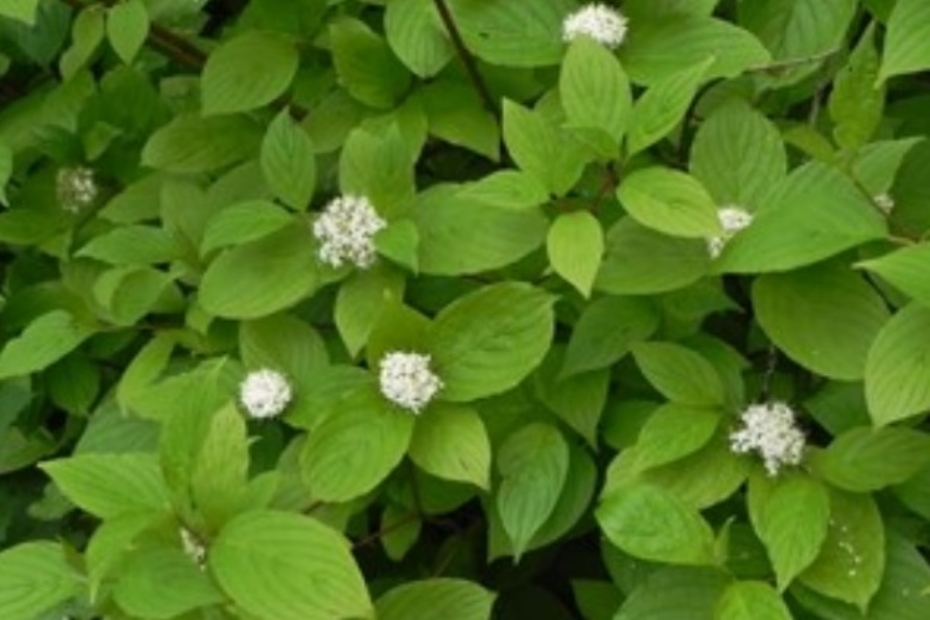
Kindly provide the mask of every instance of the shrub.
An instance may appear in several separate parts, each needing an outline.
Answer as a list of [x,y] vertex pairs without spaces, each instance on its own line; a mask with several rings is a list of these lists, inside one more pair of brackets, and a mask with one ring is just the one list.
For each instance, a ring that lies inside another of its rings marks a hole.
[[489,618],[668,620],[797,618],[905,620],[928,618],[930,487],[930,254],[929,133],[930,4],[924,0],[636,0],[580,7],[574,0],[2,0],[0,4],[0,240],[3,252],[0,327],[0,618],[481,620]]

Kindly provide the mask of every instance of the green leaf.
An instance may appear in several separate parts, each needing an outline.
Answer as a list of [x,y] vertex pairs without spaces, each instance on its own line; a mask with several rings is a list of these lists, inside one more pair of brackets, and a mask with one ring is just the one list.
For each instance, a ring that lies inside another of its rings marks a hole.
[[144,44],[149,32],[149,15],[145,3],[141,0],[128,0],[109,8],[106,21],[107,36],[113,49],[125,64],[132,64],[133,60]]
[[816,560],[827,536],[830,513],[830,501],[827,488],[816,479],[803,475],[784,475],[777,478],[768,478],[759,472],[750,477],[748,503],[750,517],[756,533],[765,546],[775,572],[779,590],[783,592],[797,576]]
[[241,322],[239,332],[239,346],[240,356],[245,366],[249,369],[272,368],[280,371],[300,382],[328,364],[327,350],[322,339],[312,326],[300,319],[287,314],[278,314],[258,320]]
[[624,179],[617,191],[617,197],[628,213],[641,224],[662,233],[679,237],[709,237],[721,234],[721,230],[717,215],[717,206],[707,191],[696,179],[680,171],[657,167],[652,167],[633,172]]
[[39,4],[39,0],[2,0],[0,3],[0,15],[16,20],[30,26],[35,26],[36,12]]
[[713,366],[701,355],[683,346],[668,342],[642,342],[631,345],[632,352],[638,366],[649,382],[669,400],[683,405],[710,406],[723,404],[724,392],[721,380]]
[[704,77],[709,80],[719,77],[734,77],[746,69],[766,64],[771,58],[769,53],[752,34],[732,24],[709,17],[673,13],[665,16],[651,16],[638,22],[635,27],[631,27],[628,38],[619,51],[620,60],[630,77],[638,83],[650,85],[678,71],[684,66],[693,66],[713,57],[713,63],[708,69]]
[[894,251],[874,259],[861,262],[856,265],[877,274],[917,302],[922,305],[930,307],[930,273],[925,266],[930,263],[930,243],[917,243]]
[[594,281],[599,270],[604,249],[604,233],[598,220],[589,212],[583,210],[559,215],[551,225],[547,239],[547,250],[550,263],[554,271],[575,287],[585,298],[590,296]]
[[532,423],[511,434],[499,448],[496,461],[501,478],[496,494],[496,507],[505,530],[511,541],[515,556],[519,559],[535,533],[540,529],[554,509],[565,484],[569,467],[569,447],[558,429],[546,423]]
[[588,159],[587,152],[557,125],[537,110],[529,110],[518,104],[505,99],[503,103],[503,138],[509,153],[521,169],[547,188],[553,194],[559,196],[566,194],[578,180]]
[[637,101],[633,111],[627,143],[628,154],[633,155],[658,142],[672,131],[684,118],[712,60],[708,59],[693,66],[689,66],[652,83],[648,89]]
[[629,82],[615,56],[604,47],[588,37],[580,37],[571,43],[562,63],[559,81],[560,99],[571,127],[600,130],[612,141],[614,153],[618,149],[621,138],[630,121],[632,98]]
[[425,411],[416,424],[409,449],[410,459],[426,472],[443,479],[472,483],[483,489],[489,489],[491,457],[491,446],[484,424],[480,416],[472,408],[446,404],[438,404]]
[[373,268],[355,273],[341,285],[337,294],[334,312],[336,326],[348,352],[354,357],[364,348],[373,329],[377,323],[387,302],[391,299],[402,299],[405,286],[405,281],[400,273],[393,269],[375,265]]
[[100,518],[110,518],[136,511],[167,511],[169,504],[165,483],[155,455],[147,453],[127,453],[123,454],[87,454],[45,462],[40,466],[70,500],[84,510]]
[[569,0],[514,0],[504,3],[469,0],[454,0],[449,3],[455,23],[461,34],[466,48],[488,63],[514,67],[530,67],[554,65],[561,61],[564,45],[561,37],[563,18],[578,7]]
[[830,497],[830,518],[827,536],[817,560],[798,578],[804,585],[822,594],[857,606],[863,614],[878,589],[885,569],[885,537],[883,521],[874,500],[871,495],[856,495],[832,490]]
[[155,131],[149,138],[142,152],[142,165],[174,173],[202,173],[224,168],[248,158],[256,152],[262,136],[261,130],[255,122],[242,115],[233,115],[202,118],[193,114],[181,114],[174,118],[171,122]]
[[558,373],[562,363],[562,355],[550,355],[535,375],[535,384],[537,393],[541,401],[573,430],[583,437],[594,448],[597,444],[597,428],[608,398],[610,375],[607,369],[580,374],[565,378],[558,377]]
[[60,71],[66,82],[74,79],[93,57],[105,36],[105,11],[103,6],[87,5],[75,17],[71,28],[72,40],[71,46],[60,56],[59,67]]
[[209,265],[201,283],[199,301],[207,312],[224,318],[250,319],[266,316],[287,308],[314,292],[319,284],[319,267],[312,237],[306,227],[293,225],[259,239],[223,252]]
[[387,131],[377,134],[359,128],[352,131],[344,143],[339,162],[339,186],[343,194],[365,195],[384,216],[402,212],[415,193],[414,163],[398,127],[392,124]]
[[881,428],[861,427],[846,432],[835,439],[825,450],[814,455],[813,468],[823,479],[836,487],[853,492],[866,492],[875,491],[888,486],[905,482],[930,463],[930,435],[912,429],[899,427],[885,427]]
[[710,441],[721,421],[721,412],[714,410],[669,403],[658,408],[651,414],[642,428],[634,448],[636,465],[643,470],[671,463],[696,452],[702,448]]
[[391,589],[376,601],[375,609],[378,620],[408,620],[412,618],[419,620],[490,620],[495,594],[486,590],[475,583],[461,579],[435,578],[426,580],[409,582]]
[[217,529],[246,507],[249,460],[249,443],[244,419],[234,405],[227,405],[209,415],[208,428],[189,477],[191,498],[199,513],[208,525]]
[[717,108],[700,126],[693,142],[689,164],[691,172],[706,188],[720,206],[727,205],[743,206],[753,212],[768,191],[785,178],[787,167],[787,156],[781,136],[775,125],[764,116],[740,100],[735,99]]
[[12,174],[14,165],[14,154],[11,148],[0,140],[0,205],[9,206],[9,200],[5,190]]
[[371,617],[372,607],[363,578],[351,555],[347,541],[335,531],[311,518],[299,515],[272,511],[260,511],[242,514],[227,525],[211,546],[208,561],[211,572],[227,595],[247,613],[262,618],[275,618],[281,620],[330,620],[337,617]]
[[876,425],[883,425],[914,416],[930,407],[930,365],[926,353],[926,343],[930,337],[930,309],[912,302],[893,316],[880,331],[869,352],[866,366],[865,381],[866,396],[869,412]]
[[793,617],[788,608],[777,592],[769,585],[763,582],[751,581],[740,581],[732,584],[724,591],[717,605],[715,613],[715,620],[792,620]]
[[389,109],[393,107],[407,90],[411,79],[403,64],[393,55],[390,48],[383,38],[374,32],[364,23],[356,19],[344,17],[330,23],[329,34],[333,57],[333,62],[339,84],[353,97],[359,101],[374,108]]
[[434,4],[415,0],[394,0],[387,4],[384,17],[384,27],[387,40],[393,51],[413,73],[422,78],[434,77],[454,56],[454,48],[450,41]]
[[124,611],[137,617],[158,620],[169,620],[200,607],[224,603],[225,597],[209,577],[181,549],[146,549],[133,554],[129,560],[120,566],[119,577],[113,592],[114,599]]
[[129,225],[115,228],[109,232],[95,237],[77,252],[76,256],[92,258],[115,265],[143,265],[170,262],[180,254],[173,239],[164,229],[145,225]]
[[595,300],[586,306],[574,327],[568,343],[561,375],[564,378],[578,373],[610,366],[627,354],[632,344],[649,338],[658,328],[659,316],[651,301],[643,298],[630,297],[605,296]]
[[283,202],[294,209],[303,210],[307,208],[313,195],[316,183],[316,166],[314,146],[308,134],[293,121],[288,110],[283,110],[270,124],[262,142],[260,158],[263,175],[273,193]]
[[607,233],[605,254],[595,285],[596,290],[617,295],[644,295],[671,291],[682,288],[697,281],[709,271],[710,259],[705,240],[685,239],[664,235],[643,226],[632,218],[626,217],[618,221]]
[[398,410],[373,389],[359,391],[339,402],[329,416],[322,421],[309,436],[301,454],[302,475],[316,500],[328,502],[345,502],[361,496],[375,488],[400,462],[407,450],[413,433],[414,421],[412,414]]
[[833,132],[834,138],[838,145],[846,149],[853,150],[860,148],[867,144],[882,120],[885,100],[885,89],[883,84],[876,87],[881,59],[874,43],[874,23],[863,34],[858,44],[851,54],[847,63],[835,79],[828,103],[828,109],[831,117],[836,125]]
[[723,571],[704,567],[662,567],[641,577],[642,583],[632,591],[619,610],[613,620],[715,620],[714,611],[722,594],[733,578]]
[[601,581],[590,579],[573,579],[571,583],[575,602],[585,620],[612,620],[624,597],[618,587],[609,581]]
[[250,31],[225,42],[210,53],[202,73],[201,84],[203,111],[205,115],[227,114],[251,110],[269,104],[285,92],[296,74],[299,63],[299,55],[294,45],[282,36],[266,32]]
[[[471,86],[463,82],[441,79],[424,86],[419,92],[420,99],[428,121],[429,133],[451,144],[462,146],[487,157],[494,161],[499,161],[500,131],[497,121],[492,113],[485,109],[484,104]],[[433,6],[423,3],[424,6]]]
[[529,174],[515,170],[502,170],[490,174],[476,181],[462,185],[459,194],[463,198],[467,198],[484,205],[505,209],[522,210],[530,210],[543,204],[548,201],[548,194],[545,187]]
[[200,247],[201,256],[205,256],[217,248],[244,244],[261,238],[278,231],[294,221],[293,216],[283,208],[271,202],[259,200],[240,203],[224,208],[214,215],[207,221]]
[[70,598],[81,595],[82,585],[66,558],[65,551],[60,544],[49,542],[27,542],[0,551],[0,582],[3,586],[0,590],[0,615],[6,620],[34,620]]
[[758,322],[775,345],[798,363],[818,374],[835,379],[852,381],[862,379],[865,374],[866,359],[873,341],[890,317],[885,302],[875,289],[854,272],[841,264],[827,263],[782,274],[767,274],[756,280],[752,290],[752,300]]
[[8,341],[0,352],[0,379],[26,375],[46,368],[72,351],[91,335],[94,331],[90,326],[79,324],[72,315],[63,310],[53,310],[34,319],[19,336]]
[[918,72],[930,68],[930,5],[920,0],[897,0],[891,13],[887,26],[884,54],[879,79],[883,81],[893,76]]
[[444,383],[443,398],[452,401],[467,401],[503,392],[517,385],[541,362],[550,345],[554,330],[553,298],[547,293],[523,283],[510,282],[486,286],[455,301],[440,312],[431,326],[428,339],[437,373]]
[[667,563],[691,565],[714,564],[714,535],[708,523],[702,519],[697,510],[689,507],[673,495],[658,487],[647,484],[633,484],[615,490],[602,500],[595,514],[601,529],[611,543],[636,558]]
[[788,270],[814,263],[859,245],[887,236],[887,226],[882,216],[850,179],[825,163],[812,162],[798,168],[766,194],[755,214],[753,223],[730,240],[716,263],[717,270],[726,273],[751,273]]

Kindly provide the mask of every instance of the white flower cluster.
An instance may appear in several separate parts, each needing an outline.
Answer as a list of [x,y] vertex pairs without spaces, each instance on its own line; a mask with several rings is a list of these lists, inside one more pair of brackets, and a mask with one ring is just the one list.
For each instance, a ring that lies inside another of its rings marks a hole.
[[319,259],[337,269],[347,262],[361,268],[368,268],[374,263],[375,255],[374,235],[388,224],[380,217],[367,197],[361,196],[346,195],[337,198],[328,203],[323,212],[313,224],[313,233],[320,243]]
[[417,414],[428,404],[443,386],[442,382],[430,369],[431,356],[416,353],[398,352],[390,352],[381,359],[379,381],[381,393],[389,400],[403,408]]
[[736,234],[750,225],[753,220],[753,215],[740,207],[734,206],[726,206],[721,208],[717,212],[717,217],[724,231],[723,235],[712,237],[708,239],[708,251],[712,258],[718,258],[727,242]]
[[62,209],[74,213],[78,212],[94,203],[99,194],[99,189],[95,179],[93,170],[85,167],[59,168],[56,178],[56,197]]
[[628,20],[615,8],[599,3],[592,3],[584,6],[567,16],[563,22],[563,38],[564,42],[570,42],[581,36],[588,36],[606,47],[613,49],[621,45],[626,36]]
[[794,412],[787,404],[779,402],[751,405],[741,414],[742,428],[730,435],[731,450],[736,453],[746,453],[755,450],[763,459],[765,468],[771,476],[776,475],[782,466],[800,464],[805,444],[805,434],[796,426]]
[[207,553],[205,547],[194,534],[184,527],[180,527],[179,531],[184,553],[193,560],[199,567],[203,568],[205,563]]
[[886,216],[891,214],[895,206],[894,198],[887,192],[876,195],[873,198],[873,202]]
[[292,399],[292,390],[286,378],[280,373],[274,370],[262,369],[249,373],[240,385],[240,402],[250,417],[254,419],[263,419],[276,417],[281,414]]

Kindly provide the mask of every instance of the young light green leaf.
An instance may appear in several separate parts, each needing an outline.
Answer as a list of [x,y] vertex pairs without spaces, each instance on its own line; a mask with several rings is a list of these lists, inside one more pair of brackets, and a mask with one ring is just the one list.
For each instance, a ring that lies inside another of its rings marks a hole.
[[362,575],[351,554],[347,542],[340,534],[311,517],[275,511],[253,511],[240,515],[225,527],[211,546],[208,560],[211,573],[228,596],[246,612],[257,617],[271,617],[282,620],[330,620],[335,617],[372,617],[372,607]]
[[219,604],[225,601],[225,596],[209,576],[180,549],[145,549],[131,555],[128,561],[121,565],[117,582],[113,590],[113,597],[123,610],[135,616],[163,620],[174,618],[203,606]]
[[[304,226],[289,226],[255,241],[238,246],[219,255],[209,266],[201,283],[199,300],[205,310],[214,315],[228,318],[249,319],[263,317],[288,308],[313,292],[319,284],[320,277],[315,245],[309,232]],[[249,295],[242,295],[243,290],[251,291]]]
[[261,31],[249,31],[222,44],[209,55],[201,79],[204,115],[219,115],[251,110],[272,102],[287,90],[297,71],[299,63],[299,55],[294,45],[283,36]]
[[730,585],[723,593],[717,605],[714,620],[792,620],[793,617],[785,603],[774,589],[769,585],[763,582],[753,581],[738,581]]
[[355,356],[363,349],[373,328],[376,324],[386,302],[391,299],[402,299],[405,283],[401,273],[392,268],[375,265],[373,268],[355,273],[341,285],[337,294],[334,312],[335,323],[341,337],[350,355]]
[[76,253],[77,256],[92,258],[115,265],[142,265],[168,262],[177,257],[180,252],[170,235],[162,228],[143,225],[129,225],[119,227],[93,238]]
[[564,108],[570,126],[603,131],[612,141],[615,153],[630,119],[632,100],[629,82],[615,56],[603,46],[588,37],[580,37],[571,43],[562,63],[559,81],[560,100]]
[[482,419],[474,410],[467,407],[440,403],[425,412],[416,424],[409,449],[410,459],[425,471],[440,478],[471,483],[483,489],[488,489],[489,484],[491,457],[490,441]]
[[87,5],[75,16],[71,29],[72,39],[71,46],[61,55],[59,64],[60,72],[66,81],[73,79],[90,60],[96,52],[105,37],[105,11],[103,5]]
[[394,55],[385,40],[373,31],[364,22],[352,18],[344,17],[332,22],[329,27],[329,34],[336,74],[339,82],[356,100],[375,108],[390,109],[406,91],[410,83],[410,75],[401,63]]
[[817,560],[799,576],[800,583],[822,594],[855,605],[864,613],[870,601],[878,589],[885,569],[885,529],[881,515],[873,498],[868,494],[859,495],[833,490],[830,495],[830,517],[827,536]]
[[414,162],[397,125],[393,123],[385,132],[373,133],[362,128],[354,129],[346,139],[339,158],[339,187],[343,194],[365,195],[377,208],[380,214],[390,217],[393,213],[403,213],[415,193]]
[[486,286],[455,301],[440,312],[431,326],[428,339],[437,373],[444,383],[442,398],[456,402],[467,401],[503,392],[517,385],[541,362],[550,345],[554,330],[553,299],[549,294],[524,283],[510,282]]
[[713,437],[721,421],[721,412],[716,410],[669,403],[656,409],[649,417],[640,431],[635,447],[635,461],[638,468],[644,470],[674,462],[703,448]]
[[930,464],[930,436],[917,430],[900,427],[859,427],[846,432],[838,437],[822,452],[814,455],[812,467],[824,480],[841,489],[862,493],[876,491],[888,486],[903,483]]
[[384,17],[384,27],[387,41],[393,51],[413,73],[422,78],[432,78],[454,57],[454,48],[447,34],[434,4],[417,0],[394,0],[387,4]]
[[23,23],[29,26],[34,26],[35,22],[36,13],[40,0],[3,0],[0,4],[0,15],[4,16]]
[[697,64],[675,72],[653,83],[637,101],[633,111],[627,143],[628,154],[632,155],[644,150],[659,141],[673,130],[684,117],[712,60],[708,59]]
[[899,249],[874,259],[860,262],[857,266],[877,274],[917,302],[922,305],[930,307],[930,271],[926,267],[930,262],[930,243],[925,242],[912,245]]
[[72,351],[95,332],[91,326],[81,324],[70,314],[63,310],[53,310],[34,319],[19,336],[8,341],[0,352],[0,379],[26,375],[46,368]]
[[815,561],[826,540],[830,515],[830,502],[827,488],[816,479],[803,475],[782,476],[772,479],[758,472],[750,477],[748,503],[750,517],[755,531],[765,546],[774,569],[779,590],[784,591],[798,575]]
[[128,0],[108,8],[106,25],[107,35],[111,45],[121,60],[128,65],[132,63],[135,57],[144,44],[149,32],[149,19],[148,10],[143,0]]
[[676,564],[695,565],[714,564],[714,535],[709,525],[696,510],[688,506],[671,494],[658,487],[647,484],[632,484],[615,490],[603,499],[595,514],[600,527],[611,543],[633,556],[645,560]]
[[346,502],[361,496],[375,488],[399,463],[408,449],[414,428],[414,418],[410,413],[399,411],[373,389],[365,389],[347,397],[335,405],[333,412],[316,427],[305,444],[301,454],[302,476],[316,500],[330,502]]
[[415,617],[419,620],[490,620],[495,595],[473,582],[461,579],[435,578],[426,580],[409,582],[391,589],[376,601],[375,608],[378,620],[408,620]]
[[735,99],[716,109],[700,126],[695,136],[689,164],[691,173],[705,186],[719,206],[738,205],[754,210],[768,191],[785,177],[787,168],[787,156],[784,143],[777,127],[762,114],[740,100]]
[[147,453],[127,453],[123,454],[87,454],[45,462],[40,467],[45,471],[68,498],[84,510],[100,518],[110,518],[136,511],[166,511],[169,507],[168,494],[156,455]]
[[681,345],[668,342],[641,342],[631,345],[633,355],[639,368],[653,386],[668,399],[681,405],[710,406],[721,405],[724,400],[723,386],[720,378],[713,366],[701,355]]
[[614,620],[714,620],[714,611],[722,593],[732,581],[732,577],[724,571],[707,567],[662,567],[652,571],[645,571],[642,576],[636,575],[637,581],[630,583],[631,592],[618,611]]
[[293,215],[280,206],[266,200],[256,200],[241,203],[227,207],[215,214],[207,221],[200,247],[201,256],[206,256],[212,251],[222,247],[239,245],[254,241],[280,230],[294,221]]
[[470,149],[495,161],[499,161],[500,131],[497,121],[492,113],[485,108],[480,98],[468,84],[455,80],[440,79],[424,86],[419,92],[421,102],[428,121],[429,133],[449,143]]
[[550,227],[547,239],[547,251],[552,268],[586,297],[590,296],[592,287],[600,266],[604,247],[604,235],[599,221],[587,211],[576,212],[559,215]]
[[569,467],[569,448],[562,435],[557,428],[545,423],[532,423],[511,434],[499,449],[496,460],[501,479],[496,495],[496,506],[504,528],[510,539],[517,559],[521,556],[533,536],[545,522],[556,506],[566,480]]
[[918,72],[930,68],[930,4],[920,0],[898,0],[895,4],[888,21],[885,48],[879,79],[883,81],[893,76]]
[[930,407],[930,366],[926,362],[926,343],[930,335],[930,309],[912,302],[900,311],[886,323],[873,343],[867,358],[865,380],[866,397],[870,414],[876,425],[884,425],[913,416]]
[[142,152],[142,165],[169,172],[187,174],[207,172],[226,167],[246,159],[255,153],[261,140],[262,132],[255,122],[243,115],[231,115],[202,118],[194,114],[180,114],[167,124],[151,134]]
[[66,600],[80,595],[83,588],[78,575],[68,561],[62,544],[47,542],[26,542],[0,551],[0,582],[3,586],[0,590],[0,615],[6,620],[32,620],[45,614]]
[[835,263],[824,263],[815,266],[782,274],[767,274],[756,280],[752,290],[752,300],[759,323],[774,343],[790,357],[813,372],[831,378],[850,381],[859,380],[864,376],[868,352],[877,335],[890,317],[885,301],[865,280],[845,266]]
[[697,180],[683,172],[665,168],[651,167],[633,172],[624,179],[617,191],[617,198],[631,216],[643,225],[662,233],[678,237],[712,237],[721,233],[716,204],[707,191]]
[[885,89],[883,84],[876,85],[881,60],[874,41],[874,22],[862,35],[859,42],[850,56],[846,65],[836,77],[828,103],[828,108],[831,117],[836,124],[833,134],[838,145],[846,149],[855,150],[865,146],[881,122],[885,99]]
[[264,177],[273,193],[287,205],[297,210],[304,210],[308,207],[316,185],[316,166],[314,146],[308,134],[298,124],[293,121],[288,110],[283,110],[270,124],[261,145],[260,161]]

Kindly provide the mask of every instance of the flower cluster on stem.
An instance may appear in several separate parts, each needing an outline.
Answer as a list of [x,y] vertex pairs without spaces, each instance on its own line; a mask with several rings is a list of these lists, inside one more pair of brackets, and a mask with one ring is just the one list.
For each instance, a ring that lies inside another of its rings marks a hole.
[[733,452],[742,454],[754,451],[762,457],[765,468],[770,475],[775,476],[784,465],[798,465],[802,460],[805,443],[805,435],[796,424],[794,411],[786,404],[779,402],[770,402],[750,405],[740,416],[742,427],[730,435],[730,445]]
[[275,417],[281,414],[290,402],[292,398],[292,392],[289,382],[282,373],[270,369],[262,369],[249,373],[240,385],[240,401],[247,414],[254,419],[266,419]]
[[712,237],[708,239],[708,251],[712,258],[717,258],[721,253],[727,242],[740,231],[749,226],[753,220],[752,214],[740,207],[731,205],[722,207],[717,211],[717,216],[721,226],[724,231],[722,235]]
[[412,352],[395,351],[384,355],[379,364],[379,384],[381,393],[389,400],[401,407],[415,414],[420,413],[443,387],[443,383],[430,367],[431,356]]
[[85,167],[66,167],[58,170],[56,178],[56,197],[61,208],[72,213],[77,213],[94,203],[99,194],[99,189],[92,169]]
[[624,40],[627,32],[628,19],[615,8],[599,3],[592,3],[584,6],[567,16],[563,22],[563,38],[564,42],[570,42],[581,36],[587,36],[608,48],[614,49],[620,46]]
[[348,263],[360,268],[369,268],[374,262],[377,255],[373,237],[388,224],[381,218],[368,198],[363,196],[346,195],[337,198],[328,203],[313,225],[313,234],[320,243],[319,260],[337,269]]

